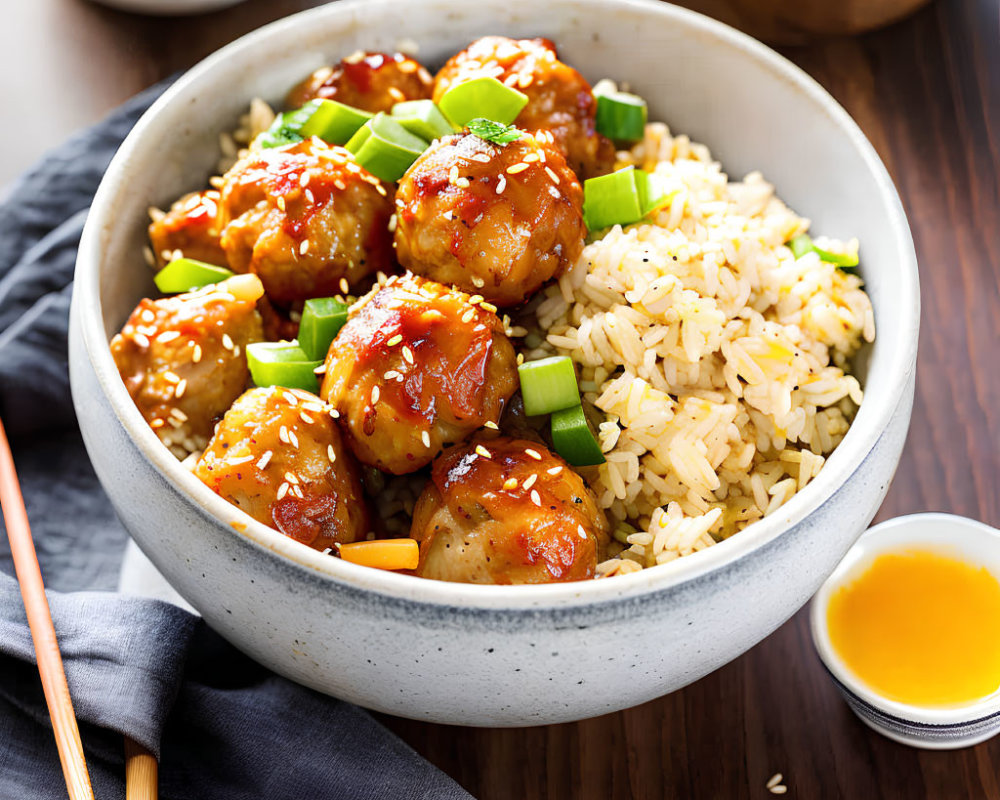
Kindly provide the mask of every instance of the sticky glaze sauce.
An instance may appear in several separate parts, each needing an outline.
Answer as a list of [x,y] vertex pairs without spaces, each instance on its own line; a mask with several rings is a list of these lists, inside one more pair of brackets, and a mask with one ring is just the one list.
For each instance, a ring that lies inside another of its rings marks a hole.
[[971,703],[1000,690],[1000,583],[987,569],[932,550],[910,550],[879,555],[861,575],[833,592],[827,610],[827,625],[832,646],[844,663],[874,692],[890,700],[925,707],[947,707]]

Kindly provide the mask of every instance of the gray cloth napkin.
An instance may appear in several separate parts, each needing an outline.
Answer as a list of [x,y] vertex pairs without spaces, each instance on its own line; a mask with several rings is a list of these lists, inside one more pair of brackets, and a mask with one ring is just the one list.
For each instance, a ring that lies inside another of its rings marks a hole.
[[[76,136],[48,156],[0,196],[0,413],[11,439],[96,794],[102,800],[124,797],[123,733],[135,738],[160,756],[160,793],[164,800],[262,798],[270,799],[470,798],[461,788],[361,710],[279,678],[236,651],[191,614],[169,604],[100,591],[115,588],[127,534],[117,520],[89,464],[75,421],[68,382],[66,340],[73,265],[87,207],[112,155],[139,116],[163,90],[162,84],[135,97],[102,123]],[[0,536],[0,800],[67,797],[65,790],[7,539]]]

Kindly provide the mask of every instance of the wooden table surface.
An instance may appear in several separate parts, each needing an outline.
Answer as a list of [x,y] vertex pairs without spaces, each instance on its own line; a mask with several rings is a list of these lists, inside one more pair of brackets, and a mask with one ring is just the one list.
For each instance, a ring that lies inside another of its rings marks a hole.
[[[908,445],[879,518],[926,510],[950,511],[1000,526],[1000,68],[1000,15],[996,0],[938,0],[906,21],[859,38],[823,40],[781,51],[820,81],[856,119],[890,170],[908,213],[920,264],[923,310],[916,400]],[[631,710],[573,724],[517,730],[472,730],[387,718],[382,721],[479,798],[770,798],[764,784],[774,772],[783,772],[789,798],[1000,798],[1000,740],[956,752],[922,752],[892,743],[870,731],[852,716],[826,677],[811,646],[805,612],[801,612],[769,638],[737,660],[683,690]],[[5,3],[6,23],[0,31],[0,91],[8,122],[0,127],[0,185],[74,130],[96,120],[135,91],[193,63],[228,41],[271,20],[316,3],[305,0],[255,0],[216,14],[168,20],[122,14],[81,0],[22,0]]]

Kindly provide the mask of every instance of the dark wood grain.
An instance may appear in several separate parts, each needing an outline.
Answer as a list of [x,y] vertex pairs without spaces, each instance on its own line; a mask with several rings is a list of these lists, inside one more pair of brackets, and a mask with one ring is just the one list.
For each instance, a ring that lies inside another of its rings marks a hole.
[[[939,0],[906,21],[858,38],[819,41],[781,51],[821,82],[857,120],[889,168],[909,215],[920,264],[923,310],[916,402],[909,442],[879,518],[926,510],[953,511],[1000,527],[1000,14],[995,0]],[[958,752],[924,752],[897,745],[869,731],[851,715],[826,678],[810,643],[806,618],[801,612],[773,635],[739,659],[680,692],[624,712],[573,724],[518,730],[468,730],[383,717],[384,723],[480,798],[770,798],[764,782],[781,770],[791,798],[906,798],[1000,800],[1000,739]],[[75,128],[94,120],[135,91],[194,62],[221,45],[266,22],[314,3],[303,0],[252,0],[231,10],[197,18],[162,20],[114,12],[80,0],[35,0],[5,4],[6,27],[0,28],[0,92],[8,113],[31,121],[31,138],[21,126],[0,125],[0,181],[10,178]]]

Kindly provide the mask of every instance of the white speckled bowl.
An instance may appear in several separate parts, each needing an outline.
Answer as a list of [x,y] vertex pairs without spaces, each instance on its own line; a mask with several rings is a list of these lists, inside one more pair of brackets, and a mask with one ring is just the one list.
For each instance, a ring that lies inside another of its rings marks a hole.
[[[717,668],[760,641],[806,602],[870,521],[886,492],[903,446],[911,411],[919,311],[918,279],[911,238],[897,195],[875,152],[846,113],[810,78],[761,44],[705,17],[661,3],[629,0],[556,0],[544,3],[503,0],[345,0],[271,24],[223,49],[182,77],[140,121],[111,164],[95,199],[80,249],[72,314],[71,371],[75,404],[92,461],[119,514],[144,552],[215,629],[267,666],[299,682],[371,708],[420,719],[472,725],[529,725],[584,718],[627,707],[673,691]],[[733,175],[760,168],[791,205],[831,236],[859,236],[878,332],[876,344],[858,360],[867,396],[848,435],[815,480],[777,513],[713,548],[665,566],[610,580],[549,586],[493,587],[442,583],[366,569],[319,554],[245,517],[197,481],[163,448],[134,407],[109,355],[108,340],[152,283],[141,257],[147,205],[164,205],[183,192],[203,185],[217,157],[217,133],[230,129],[255,94],[276,101],[308,71],[359,48],[390,49],[403,37],[420,43],[420,58],[433,67],[482,34],[552,37],[566,59],[593,81],[605,75],[627,81],[650,102],[651,115],[707,144]]]
[[862,574],[878,555],[915,549],[936,551],[988,569],[1000,581],[1000,531],[977,521],[944,513],[922,513],[890,519],[871,528],[858,540],[817,593],[811,604],[810,617],[813,641],[824,664],[850,708],[866,725],[894,741],[925,749],[955,749],[974,745],[1000,733],[1000,690],[980,700],[952,707],[922,707],[890,700],[872,691],[841,659],[832,645],[827,624],[827,611],[832,594],[842,586]]

